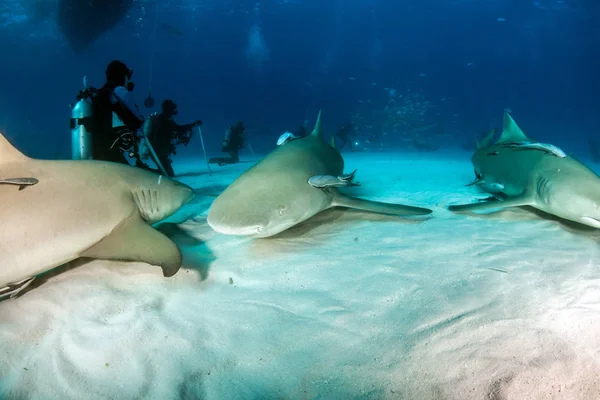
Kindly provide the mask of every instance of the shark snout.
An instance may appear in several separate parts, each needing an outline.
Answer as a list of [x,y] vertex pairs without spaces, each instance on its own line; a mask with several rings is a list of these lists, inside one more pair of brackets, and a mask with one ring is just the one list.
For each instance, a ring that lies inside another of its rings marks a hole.
[[229,201],[226,196],[220,195],[224,197],[219,197],[214,201],[209,210],[207,218],[207,222],[212,229],[219,233],[227,235],[260,237],[265,231],[268,224],[264,222],[260,216],[254,215],[246,210],[243,203]]

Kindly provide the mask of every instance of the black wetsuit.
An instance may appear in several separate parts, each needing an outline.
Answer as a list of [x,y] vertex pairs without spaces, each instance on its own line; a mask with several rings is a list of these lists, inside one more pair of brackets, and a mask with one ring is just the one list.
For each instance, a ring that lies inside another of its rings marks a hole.
[[[126,138],[130,140],[135,136],[135,132],[142,126],[143,120],[139,119],[126,105],[120,102],[112,103],[111,96],[115,88],[107,84],[97,91],[92,102],[93,113],[92,136],[92,158],[96,160],[112,161],[129,165],[121,147],[124,139]],[[117,127],[113,128],[113,112],[126,124],[122,127]]]
[[337,132],[335,136],[341,139],[342,142],[337,147],[338,150],[340,150],[349,142],[354,140],[356,136],[352,125],[351,124],[347,124],[343,126],[342,126]]
[[174,173],[172,166],[172,161],[169,156],[176,153],[175,145],[182,144],[187,145],[192,135],[192,129],[197,123],[178,125],[173,118],[161,113],[157,116],[149,139],[159,160],[168,176],[173,177]]

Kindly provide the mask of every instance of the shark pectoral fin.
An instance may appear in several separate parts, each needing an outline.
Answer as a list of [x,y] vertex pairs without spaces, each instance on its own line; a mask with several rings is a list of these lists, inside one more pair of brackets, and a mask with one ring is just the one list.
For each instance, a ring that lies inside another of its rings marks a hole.
[[432,210],[423,208],[399,204],[386,203],[373,201],[338,194],[333,198],[332,206],[346,207],[375,213],[393,215],[398,216],[427,215],[432,213]]
[[24,289],[28,287],[31,282],[36,278],[34,277],[30,277],[18,282],[12,283],[7,286],[0,289],[0,300],[7,297],[11,299],[16,298]]
[[496,208],[503,208],[525,206],[534,204],[534,202],[530,196],[525,194],[512,197],[507,197],[503,200],[490,198],[483,201],[468,204],[452,205],[448,206],[448,210],[457,212],[464,211],[472,211]]
[[126,220],[107,236],[95,245],[84,252],[80,257],[85,257],[108,260],[131,261],[138,261],[162,267],[164,277],[171,277],[180,269],[182,262],[182,257],[177,245],[167,237],[142,220],[136,212]]

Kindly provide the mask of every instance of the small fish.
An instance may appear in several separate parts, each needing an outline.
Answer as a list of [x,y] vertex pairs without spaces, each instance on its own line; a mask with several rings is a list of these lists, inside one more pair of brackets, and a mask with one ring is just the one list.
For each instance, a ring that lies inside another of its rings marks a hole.
[[344,187],[353,186],[360,186],[359,182],[354,182],[356,170],[351,173],[342,175],[336,177],[328,175],[320,175],[309,178],[308,183],[312,186],[316,188]]
[[22,190],[28,186],[32,186],[38,183],[39,182],[37,179],[33,178],[0,178],[0,184],[8,184],[17,185],[19,186],[19,190]]
[[544,143],[532,143],[524,142],[522,143],[511,143],[506,146],[507,147],[522,150],[539,150],[544,151],[550,154],[559,158],[566,158],[566,153],[555,145]]
[[288,142],[299,138],[299,137],[288,131],[287,131],[279,137],[277,141],[277,146],[280,146]]

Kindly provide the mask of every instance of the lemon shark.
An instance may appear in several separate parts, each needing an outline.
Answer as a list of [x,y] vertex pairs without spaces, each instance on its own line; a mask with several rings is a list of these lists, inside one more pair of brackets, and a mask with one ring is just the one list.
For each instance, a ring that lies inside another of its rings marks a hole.
[[207,221],[213,230],[222,234],[262,238],[275,235],[306,220],[324,210],[334,207],[346,207],[370,212],[400,216],[421,215],[431,214],[431,210],[412,206],[371,201],[348,196],[341,194],[337,188],[358,185],[353,181],[354,173],[343,175],[344,161],[333,142],[329,144],[324,140],[321,123],[321,112],[319,112],[316,124],[310,135],[283,143],[264,158],[233,181],[213,202],[208,213]]
[[450,210],[458,212],[524,206],[529,206],[561,218],[600,229],[600,177],[585,165],[554,145],[536,142],[527,137],[509,114],[505,112],[502,133],[496,143],[493,143],[493,131],[478,144],[478,149],[471,158],[476,178],[472,185],[477,185],[485,192],[492,194],[490,198],[475,203],[449,206]]
[[38,275],[80,257],[109,260],[138,261],[161,267],[165,278],[174,275],[180,268],[182,261],[181,253],[175,243],[151,226],[174,213],[194,196],[192,188],[173,180],[138,168],[110,162],[87,160],[44,160],[29,158],[14,147],[4,136],[0,134],[0,219],[2,228],[0,232],[0,297],[14,297]]

